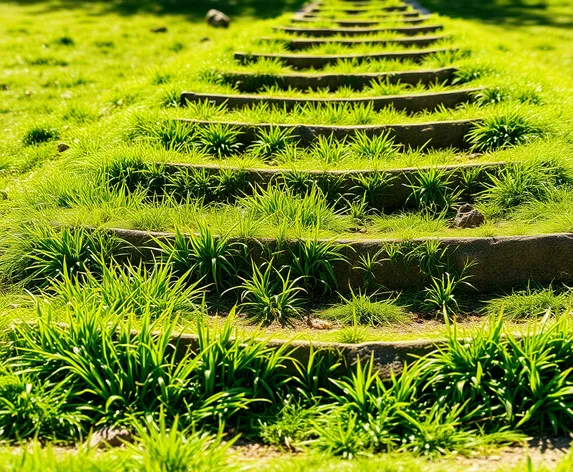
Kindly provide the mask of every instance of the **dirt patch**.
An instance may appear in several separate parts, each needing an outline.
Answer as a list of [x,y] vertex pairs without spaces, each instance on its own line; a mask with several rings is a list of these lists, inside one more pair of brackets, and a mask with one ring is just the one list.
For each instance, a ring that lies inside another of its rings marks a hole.
[[463,469],[467,472],[479,472],[504,470],[513,468],[525,463],[528,456],[536,467],[544,466],[552,471],[566,455],[569,451],[572,439],[569,437],[561,437],[559,438],[535,438],[529,441],[526,445],[517,447],[508,447],[491,454],[485,455],[478,455],[470,458],[462,457],[458,458]]
[[[427,470],[432,470],[434,465],[436,469],[454,472],[494,472],[512,470],[516,467],[524,465],[529,457],[536,470],[541,466],[553,471],[569,452],[570,448],[571,438],[566,437],[558,438],[536,438],[521,446],[508,447],[485,453],[477,453],[473,456],[469,457],[452,455],[445,458],[426,461],[423,457],[419,460],[428,466]],[[276,448],[255,444],[242,444],[234,448],[235,453],[240,461],[251,467],[256,464],[261,466],[279,461],[283,465],[290,460],[300,460],[306,457],[305,453],[287,453]],[[399,458],[399,455],[389,455],[388,460]],[[334,462],[328,465],[336,467]],[[328,470],[336,470],[334,467]],[[307,469],[311,472],[314,469]]]

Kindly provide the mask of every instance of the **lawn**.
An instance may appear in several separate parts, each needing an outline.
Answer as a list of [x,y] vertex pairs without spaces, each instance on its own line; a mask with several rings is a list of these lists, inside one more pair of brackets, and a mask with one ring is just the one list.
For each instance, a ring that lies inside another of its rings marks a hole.
[[[500,466],[504,470],[544,470],[541,452],[528,464],[521,446],[528,436],[565,436],[573,426],[570,313],[573,303],[570,237],[573,227],[573,3],[569,0],[487,0],[479,3],[425,0],[428,14],[398,0],[363,2],[328,0],[293,16],[304,4],[298,1],[131,1],[27,0],[0,4],[0,250],[1,312],[0,435],[9,445],[0,455],[5,470],[218,470],[238,468],[321,470],[457,470],[506,446],[518,446]],[[136,441],[123,449],[100,452],[79,448],[87,436],[108,427],[129,430]],[[421,359],[379,356],[380,342],[430,346]],[[229,29],[207,27],[203,15],[214,7],[233,17]],[[461,228],[456,213],[466,203],[482,217],[479,224]],[[572,459],[556,455],[546,470],[570,470]]]

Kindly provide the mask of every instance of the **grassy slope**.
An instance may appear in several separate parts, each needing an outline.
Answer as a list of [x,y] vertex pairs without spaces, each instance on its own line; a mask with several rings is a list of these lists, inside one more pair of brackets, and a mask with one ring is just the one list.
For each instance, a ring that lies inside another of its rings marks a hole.
[[[228,31],[208,29],[202,22],[201,12],[211,5],[204,3],[185,10],[177,4],[58,2],[2,3],[0,10],[2,18],[0,41],[1,127],[6,130],[0,138],[0,169],[4,169],[2,182],[9,196],[29,188],[29,182],[41,182],[52,168],[56,174],[71,163],[63,161],[55,148],[58,141],[67,142],[78,155],[90,154],[91,149],[113,147],[126,120],[132,113],[156,106],[160,98],[170,91],[183,89],[192,71],[249,42],[257,30],[268,31],[270,24],[263,19],[294,8],[293,2],[252,5],[245,1],[222,9],[238,15],[236,24]],[[492,8],[500,15],[484,17],[480,8],[452,6],[451,2],[432,1],[427,5],[443,15],[450,13],[462,19],[448,20],[448,25],[461,40],[476,46],[483,41],[482,59],[493,51],[497,63],[507,62],[512,73],[542,87],[547,110],[554,114],[550,119],[563,135],[562,145],[569,148],[570,134],[568,124],[573,108],[573,99],[568,91],[573,89],[572,68],[573,34],[567,29],[566,2],[549,2],[544,9],[534,8],[538,15],[531,20],[532,9],[515,2],[510,9],[498,5]],[[569,231],[568,205],[554,210],[559,216],[548,223],[506,225],[456,233],[472,235],[514,234],[537,231]],[[415,221],[407,221],[408,229],[390,220],[380,224],[379,236],[411,237],[436,232],[434,223],[426,228],[423,221],[411,229]],[[43,145],[27,147],[22,144],[23,134],[37,123],[46,123],[60,131],[60,140]],[[157,218],[153,216],[120,213],[108,224],[122,222],[126,226],[148,225]],[[395,332],[369,334],[366,339],[396,337]],[[90,211],[71,215],[70,221],[94,217]],[[13,214],[14,202],[10,199],[3,202],[5,214]],[[169,31],[164,34],[153,34],[149,29],[165,25]],[[421,336],[433,338],[442,334],[431,328]],[[61,214],[48,214],[48,218],[61,221],[67,219]],[[553,147],[541,146],[542,154],[550,154]],[[528,17],[526,25],[516,26],[524,15]],[[448,232],[443,224],[437,224],[440,233]],[[332,339],[330,335],[312,334],[322,339]],[[169,221],[162,212],[160,225]],[[42,215],[40,211],[32,214],[34,219]],[[510,150],[502,158],[512,157]],[[532,154],[540,151],[534,146]],[[273,229],[263,228],[265,234]]]
[[[62,140],[71,143],[86,130],[95,136],[106,124],[125,113],[125,107],[143,105],[146,101],[154,71],[185,55],[185,61],[192,62],[195,56],[207,57],[214,44],[198,42],[204,35],[229,40],[233,33],[211,31],[199,24],[189,25],[188,20],[197,18],[198,14],[189,15],[185,10],[177,12],[177,5],[162,7],[149,2],[138,6],[114,8],[107,4],[75,3],[63,2],[58,4],[68,9],[56,9],[44,2],[20,2],[20,5],[4,4],[0,5],[0,83],[7,85],[8,90],[0,91],[1,103],[0,128],[5,130],[1,138],[1,165],[10,170],[2,179],[7,189],[26,185],[28,178],[42,175],[44,165],[50,166],[49,161],[59,159],[54,143],[31,150],[22,148],[20,141],[25,130],[36,120],[53,123],[62,131]],[[509,32],[506,24],[476,25],[482,19],[463,12],[463,17],[470,22],[466,34],[476,37],[485,32],[507,51],[507,56],[534,74],[541,63],[550,86],[561,90],[560,99],[566,100],[569,90],[573,89],[572,73],[573,33],[565,28],[542,22],[528,26],[513,27]],[[289,463],[288,470],[351,470],[351,466],[333,459],[301,459],[299,463]],[[427,4],[445,13],[458,2],[427,0]],[[49,58],[71,62],[68,66],[30,65]],[[65,35],[73,38],[75,46],[55,46],[50,43]],[[427,470],[428,465],[423,461],[415,460],[416,464],[407,462],[404,466],[408,470]],[[148,32],[150,27],[168,25],[169,34],[157,35]],[[548,12],[571,9],[570,1],[568,6],[556,3],[548,6]],[[268,470],[282,470],[286,467],[278,461],[269,463]],[[444,470],[459,470],[459,465],[445,463]],[[380,470],[383,466],[373,461],[371,470]],[[243,22],[239,29],[247,34],[249,26]],[[153,14],[158,10],[165,15],[159,18]],[[506,10],[492,7],[485,12]],[[272,15],[277,11],[273,9],[262,16]],[[86,25],[90,26],[90,34],[86,34]],[[14,463],[11,454],[6,461]],[[244,11],[236,6],[234,12]],[[512,17],[512,24],[520,20]],[[571,466],[564,464],[562,471]],[[12,470],[20,470],[16,464]],[[395,470],[389,464],[387,470]]]

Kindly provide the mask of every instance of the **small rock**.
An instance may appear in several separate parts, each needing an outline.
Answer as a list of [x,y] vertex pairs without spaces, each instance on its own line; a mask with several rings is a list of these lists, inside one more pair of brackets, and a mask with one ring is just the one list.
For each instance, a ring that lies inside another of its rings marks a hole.
[[226,15],[220,11],[212,9],[207,12],[206,19],[207,24],[213,27],[222,28],[228,28],[232,20]]
[[325,330],[332,329],[332,324],[329,322],[325,320],[319,319],[309,319],[309,327],[313,329],[321,330]]
[[212,40],[208,37],[204,37],[200,39],[200,43],[205,43],[210,41]]
[[483,214],[477,210],[470,204],[466,204],[461,206],[458,210],[457,214],[454,221],[454,226],[457,228],[475,228],[480,226],[484,224],[485,218]]
[[59,143],[57,149],[59,153],[62,153],[70,149],[70,146],[64,143]]
[[9,88],[8,84],[2,83],[0,85],[0,90],[5,91],[9,90]]
[[150,31],[150,32],[155,33],[167,33],[168,29],[168,28],[164,26],[160,26],[160,27],[151,28]]
[[25,94],[28,98],[29,97],[34,93],[30,91],[28,89],[26,92],[25,90]]
[[99,430],[93,433],[89,444],[90,448],[113,447],[119,447],[127,443],[132,443],[134,439],[131,433],[127,429],[110,427]]

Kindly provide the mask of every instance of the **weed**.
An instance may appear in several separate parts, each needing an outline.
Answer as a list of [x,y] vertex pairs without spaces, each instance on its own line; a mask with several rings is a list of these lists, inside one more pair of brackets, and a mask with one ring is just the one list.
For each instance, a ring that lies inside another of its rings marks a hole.
[[467,281],[468,277],[464,276],[456,277],[446,272],[440,277],[432,277],[430,286],[425,289],[426,297],[424,303],[428,310],[443,314],[452,317],[456,314],[459,309],[459,305],[456,296],[461,285],[471,286]]
[[216,178],[205,169],[193,169],[182,169],[173,174],[168,177],[168,187],[178,198],[183,200],[192,199],[200,199],[207,203],[214,201],[216,196]]
[[352,293],[350,298],[341,297],[344,303],[330,308],[320,315],[326,319],[339,321],[341,323],[347,325],[355,322],[360,325],[377,326],[401,324],[406,320],[407,316],[406,311],[401,307],[395,304],[395,300],[389,299],[374,302],[370,296],[360,293]]
[[530,284],[526,289],[522,290],[512,291],[512,293],[487,301],[483,310],[486,313],[497,317],[499,313],[503,313],[504,319],[513,320],[526,320],[541,317],[546,314],[550,313],[556,316],[569,312],[573,306],[573,295],[570,288],[557,290],[550,286],[547,288],[533,288]]
[[188,431],[180,427],[177,416],[169,427],[165,415],[161,413],[157,422],[151,417],[145,418],[143,422],[136,422],[135,427],[137,434],[136,443],[127,446],[128,451],[132,453],[129,464],[136,470],[182,472],[196,470],[208,470],[214,472],[222,472],[228,470],[227,462],[235,439],[224,441],[222,431],[215,435],[204,432]]
[[51,126],[47,125],[34,125],[26,131],[22,141],[25,145],[30,146],[39,144],[55,140],[59,138],[60,134],[58,130]]
[[334,264],[337,262],[345,263],[346,259],[341,253],[343,246],[327,241],[320,241],[316,239],[300,240],[293,248],[289,246],[290,257],[290,261],[286,266],[294,275],[300,279],[300,283],[310,296],[321,295],[326,295],[332,293],[338,286],[334,269]]
[[136,117],[136,122],[133,129],[130,133],[130,137],[142,137],[146,140],[150,140],[160,145],[168,150],[179,152],[187,152],[191,150],[196,134],[195,129],[187,123],[181,121],[169,119],[150,123],[143,119]]
[[98,273],[100,268],[100,260],[108,260],[119,253],[121,246],[118,240],[106,234],[100,232],[65,228],[58,230],[48,227],[38,226],[27,228],[23,237],[24,244],[21,259],[18,263],[20,269],[19,276],[23,278],[25,283],[32,286],[47,286],[54,280],[60,279],[66,274],[75,277],[84,275],[88,272]]
[[237,275],[237,261],[239,254],[239,244],[230,242],[227,237],[216,237],[206,226],[200,225],[196,234],[184,235],[180,230],[176,230],[173,240],[156,240],[163,258],[173,269],[174,274],[187,279],[192,284],[200,283],[217,294],[221,294],[233,285]]
[[51,42],[55,45],[64,46],[68,46],[70,47],[75,45],[75,42],[71,36],[67,35],[64,35],[59,37]]
[[460,198],[467,202],[473,202],[476,196],[484,189],[487,178],[485,170],[481,167],[477,166],[463,168],[459,177],[459,182]]
[[289,190],[284,191],[277,187],[270,186],[265,190],[261,188],[256,188],[252,195],[241,200],[241,204],[250,212],[255,215],[271,218],[278,222],[288,222],[292,224],[299,225],[304,228],[315,228],[329,223],[333,218],[333,213],[326,201],[321,191],[314,187],[306,194],[302,196],[295,195]]
[[158,102],[161,107],[168,108],[177,108],[180,106],[179,91],[174,88],[169,88],[163,91],[162,91],[159,97]]
[[273,267],[271,259],[264,271],[253,264],[251,277],[243,280],[243,284],[236,288],[244,290],[241,295],[242,305],[246,309],[248,314],[256,320],[263,323],[271,323],[276,321],[283,325],[289,324],[292,319],[300,316],[301,300],[299,294],[305,291],[297,285],[298,279],[291,280],[289,272],[285,277]]
[[446,246],[442,245],[439,241],[426,241],[412,246],[405,254],[406,261],[417,263],[419,265],[421,273],[427,276],[435,277],[440,275],[445,271],[450,269],[450,262],[449,258],[451,250]]
[[293,133],[292,129],[283,129],[276,127],[272,127],[268,129],[261,129],[257,131],[257,138],[251,146],[250,149],[255,155],[265,159],[269,159],[276,156],[285,151],[288,146],[295,144]]
[[297,404],[292,397],[287,397],[281,409],[276,418],[271,421],[264,421],[259,420],[259,435],[264,442],[272,446],[293,450],[297,449],[312,437],[311,421],[318,413],[318,408],[310,408],[306,405]]
[[312,146],[310,152],[310,153],[315,159],[324,164],[336,164],[345,160],[348,156],[348,149],[343,141],[336,140],[333,135],[327,136],[320,135]]
[[407,84],[400,83],[399,81],[394,83],[388,79],[383,80],[376,80],[371,82],[369,87],[371,91],[374,96],[397,95],[412,87]]
[[77,436],[81,431],[84,418],[80,412],[72,413],[66,403],[71,400],[62,385],[41,385],[28,378],[3,372],[0,378],[0,433],[4,440],[14,441],[31,437],[56,440]]
[[451,176],[445,170],[434,168],[419,171],[411,178],[409,178],[409,186],[412,192],[408,199],[413,199],[417,206],[422,209],[437,213],[450,210],[458,200],[460,192],[452,189],[452,183]]
[[359,255],[358,264],[352,268],[355,270],[363,271],[364,277],[363,283],[365,290],[368,290],[374,283],[376,279],[376,274],[377,270],[381,267],[383,250],[381,250],[373,254],[369,252]]
[[164,85],[170,83],[173,78],[173,74],[169,72],[158,70],[153,74],[153,76],[151,80],[152,85]]
[[480,90],[476,92],[472,95],[474,103],[475,103],[479,106],[493,105],[496,104],[501,103],[509,98],[509,91],[506,89],[498,87],[492,87]]
[[469,142],[472,146],[473,150],[483,152],[510,147],[526,143],[542,135],[541,128],[531,123],[529,119],[516,112],[504,115],[485,118],[483,122],[475,125],[468,135]]
[[382,210],[384,198],[387,194],[395,177],[391,176],[382,172],[377,172],[369,175],[363,174],[357,174],[352,178],[354,185],[350,191],[357,196],[359,200],[364,201],[368,208],[374,209],[380,211]]
[[77,301],[87,305],[93,304],[97,306],[103,304],[110,312],[117,312],[132,313],[138,316],[143,316],[147,311],[152,318],[171,312],[175,315],[194,316],[199,310],[197,303],[201,295],[194,285],[186,286],[186,276],[174,280],[169,265],[157,265],[148,270],[145,266],[120,266],[112,263],[108,268],[102,260],[100,266],[100,274],[96,277],[88,271],[80,280],[70,278],[69,274],[63,274],[63,280],[55,282],[52,287],[52,292],[65,303]]
[[370,137],[365,132],[359,132],[354,137],[350,145],[350,152],[356,157],[360,159],[367,159],[371,160],[382,159],[391,159],[396,157],[399,147],[395,142],[390,132],[383,134],[374,135]]
[[228,157],[238,152],[242,146],[238,141],[238,139],[240,132],[228,126],[220,124],[210,124],[207,126],[199,129],[197,136],[198,142],[201,146],[204,152],[219,158]]
[[532,164],[517,164],[507,167],[497,175],[490,175],[491,182],[483,192],[482,197],[487,203],[488,207],[488,211],[495,215],[501,215],[518,206],[535,201],[549,201],[554,194],[557,183],[555,177],[550,168],[540,167],[534,163]]
[[364,224],[366,220],[369,213],[368,205],[364,197],[360,200],[355,200],[347,203],[347,213],[352,219],[360,224]]
[[455,74],[455,78],[453,81],[454,84],[461,84],[471,82],[475,80],[481,79],[487,76],[497,73],[494,67],[488,65],[478,64],[471,64],[466,66],[465,66],[458,69]]

